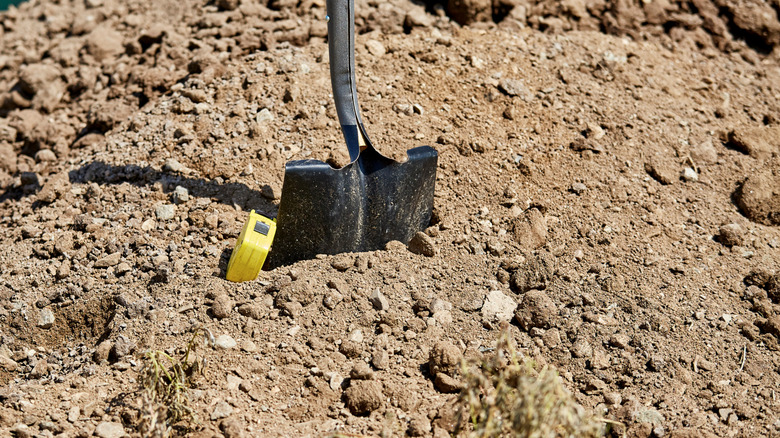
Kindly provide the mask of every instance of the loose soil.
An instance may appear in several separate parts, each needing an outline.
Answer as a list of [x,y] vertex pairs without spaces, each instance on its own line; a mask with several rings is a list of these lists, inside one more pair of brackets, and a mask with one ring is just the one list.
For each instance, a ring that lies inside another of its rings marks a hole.
[[190,392],[197,420],[174,432],[194,436],[318,436],[335,431],[372,436],[446,436],[452,431],[460,358],[489,354],[504,329],[523,356],[555,367],[579,403],[598,415],[623,423],[613,431],[639,437],[775,436],[779,435],[780,333],[780,5],[777,0],[612,1],[452,0],[448,3],[357,1],[357,71],[363,118],[378,149],[399,159],[412,147],[429,143],[440,152],[432,226],[410,246],[396,241],[375,252],[325,256],[262,272],[256,281],[234,285],[224,279],[227,260],[249,209],[275,216],[287,160],[314,158],[342,166],[348,160],[330,92],[324,0],[269,0],[167,1],[62,0],[29,2],[1,14],[0,45],[0,431],[18,436],[139,436],[140,374],[145,350],[182,353],[197,327],[209,329],[220,345],[197,350],[206,367]]

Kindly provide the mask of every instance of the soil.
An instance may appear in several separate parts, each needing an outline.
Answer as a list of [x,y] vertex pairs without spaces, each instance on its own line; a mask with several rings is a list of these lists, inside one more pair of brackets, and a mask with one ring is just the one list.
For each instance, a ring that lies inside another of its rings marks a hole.
[[219,345],[197,350],[206,367],[190,393],[198,421],[173,430],[190,436],[318,436],[334,431],[372,436],[447,436],[453,429],[459,358],[489,354],[504,329],[524,356],[555,367],[580,404],[599,415],[621,422],[613,431],[639,437],[778,436],[780,364],[780,5],[779,1],[467,0],[423,4],[406,0],[357,1],[357,67],[363,119],[379,150],[400,159],[412,147],[430,143],[439,153],[434,220],[410,249],[400,241],[374,252],[319,257],[261,273],[257,281],[235,284],[224,279],[227,260],[249,209],[275,216],[287,160],[311,158],[342,165],[348,160],[330,92],[324,0],[264,0],[172,1],[61,0],[28,2],[2,13],[0,69],[0,434],[22,436],[138,436],[142,355],[151,348],[180,355],[199,326],[210,330]]

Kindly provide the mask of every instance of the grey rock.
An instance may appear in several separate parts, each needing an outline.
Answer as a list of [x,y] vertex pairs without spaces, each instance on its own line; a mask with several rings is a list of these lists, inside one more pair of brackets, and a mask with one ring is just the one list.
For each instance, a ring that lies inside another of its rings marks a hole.
[[162,220],[168,220],[173,219],[175,215],[176,209],[175,205],[171,204],[163,204],[156,207],[155,212],[157,219]]
[[101,422],[95,429],[94,435],[101,438],[120,438],[126,436],[124,429],[121,423],[111,422]]
[[420,254],[428,257],[432,257],[437,254],[438,250],[432,238],[423,232],[417,232],[408,243],[408,250],[416,254]]
[[224,401],[221,401],[216,404],[211,414],[211,420],[216,420],[228,417],[233,413],[233,407],[228,403]]
[[369,299],[373,307],[377,310],[387,310],[389,307],[389,302],[382,292],[377,288],[371,295]]
[[481,311],[483,319],[492,323],[511,320],[517,307],[517,302],[512,298],[497,290],[493,290],[487,295],[482,306]]
[[49,308],[44,308],[39,312],[39,316],[37,326],[44,329],[48,329],[53,326],[55,321],[55,317],[53,311]]
[[215,345],[220,348],[225,349],[231,349],[237,346],[237,342],[230,335],[224,334],[217,337],[215,341]]

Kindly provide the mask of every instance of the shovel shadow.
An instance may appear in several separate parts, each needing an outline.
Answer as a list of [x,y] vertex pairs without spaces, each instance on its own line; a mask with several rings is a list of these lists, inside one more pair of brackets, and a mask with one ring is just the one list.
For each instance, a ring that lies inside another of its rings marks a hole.
[[148,166],[128,165],[115,166],[99,161],[94,161],[69,172],[69,182],[84,184],[92,182],[102,185],[112,185],[128,183],[138,187],[149,186],[161,181],[164,193],[172,193],[177,186],[185,187],[191,197],[209,198],[217,202],[231,206],[238,205],[244,210],[253,210],[270,217],[275,217],[278,209],[277,205],[262,196],[260,190],[255,190],[242,183],[213,181],[200,178],[190,178],[171,172],[161,171]]

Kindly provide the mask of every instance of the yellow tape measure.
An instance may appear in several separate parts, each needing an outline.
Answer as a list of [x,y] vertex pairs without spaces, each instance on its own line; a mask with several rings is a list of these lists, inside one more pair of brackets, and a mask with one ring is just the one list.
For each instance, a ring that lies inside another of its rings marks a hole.
[[256,278],[263,265],[270,250],[276,231],[276,221],[255,213],[253,209],[238,238],[230,259],[226,276],[227,280],[235,282],[251,281]]

